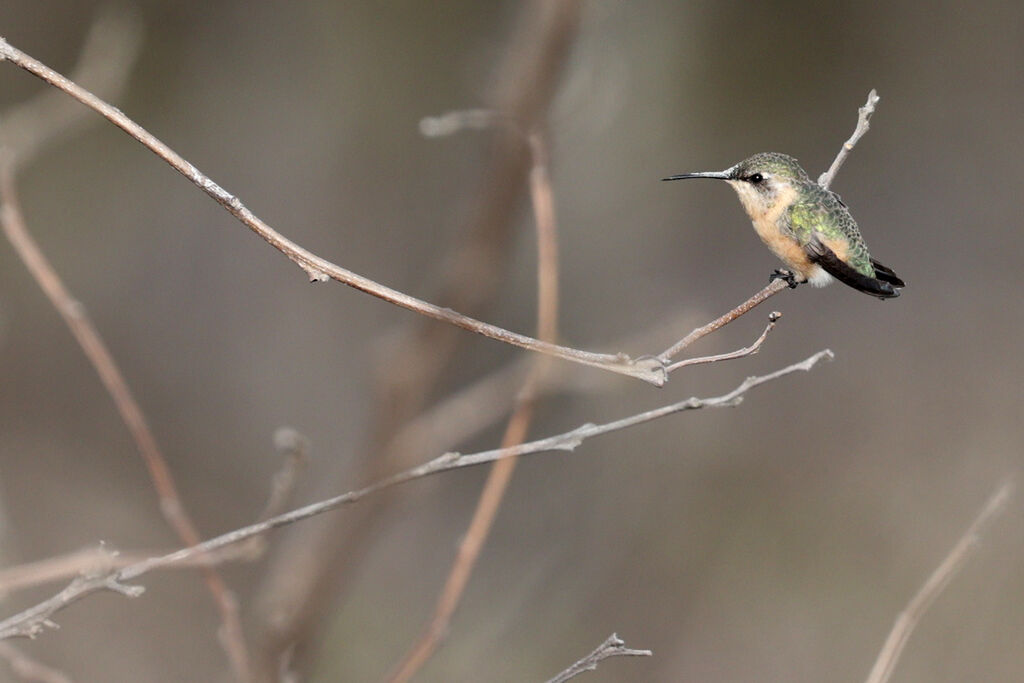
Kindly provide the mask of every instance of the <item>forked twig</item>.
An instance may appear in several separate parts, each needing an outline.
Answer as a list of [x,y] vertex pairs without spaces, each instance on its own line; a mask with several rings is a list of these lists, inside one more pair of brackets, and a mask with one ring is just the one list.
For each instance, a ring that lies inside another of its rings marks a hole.
[[767,337],[773,330],[777,322],[782,317],[780,312],[772,312],[769,316],[769,323],[759,337],[749,346],[730,352],[715,355],[686,359],[667,366],[666,371],[672,372],[683,367],[736,359],[756,354],[760,349]]

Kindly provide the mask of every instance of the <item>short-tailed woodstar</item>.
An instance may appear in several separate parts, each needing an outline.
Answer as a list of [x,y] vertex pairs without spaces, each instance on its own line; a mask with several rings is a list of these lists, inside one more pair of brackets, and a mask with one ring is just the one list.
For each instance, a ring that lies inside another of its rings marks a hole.
[[821,288],[836,279],[859,291],[884,299],[896,297],[905,283],[890,269],[871,257],[856,223],[838,195],[812,180],[793,157],[778,153],[759,153],[721,172],[697,172],[670,176],[662,180],[705,178],[724,180],[735,190],[759,237],[790,270],[776,270],[770,279],[783,278],[792,288],[804,281]]

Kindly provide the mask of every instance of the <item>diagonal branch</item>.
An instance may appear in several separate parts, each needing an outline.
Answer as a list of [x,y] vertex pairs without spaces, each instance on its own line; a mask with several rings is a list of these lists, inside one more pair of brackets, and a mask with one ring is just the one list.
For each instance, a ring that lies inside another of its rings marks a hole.
[[[295,528],[279,545],[269,564],[253,609],[255,656],[259,680],[277,680],[283,667],[300,672],[308,669],[324,644],[323,629],[316,628],[331,607],[344,603],[369,548],[377,539],[376,531],[395,505],[397,490],[376,496],[342,519]],[[325,492],[337,490],[351,480],[374,481],[423,461],[427,456],[446,450],[458,441],[447,439],[435,446],[422,442],[400,442],[395,435],[411,420],[420,416],[443,383],[463,344],[474,340],[457,328],[420,316],[405,316],[375,363],[371,417],[368,426],[369,443],[361,455],[342,459],[355,466],[335,464],[320,483]],[[467,197],[468,209],[459,235],[449,246],[439,262],[436,302],[477,318],[491,305],[501,284],[501,274],[510,255],[508,243],[518,224],[517,217],[530,167],[529,150],[524,137],[504,127],[489,135],[478,181]],[[506,41],[486,100],[521,129],[535,130],[545,118],[571,54],[580,21],[582,5],[578,0],[532,0],[518,4],[516,24]],[[524,372],[502,396],[511,398],[539,354],[523,354]],[[620,376],[602,372],[580,372],[593,381],[613,382]],[[582,371],[587,367],[572,363],[551,363],[551,369]],[[494,406],[494,395],[484,400]],[[507,416],[507,409],[493,419]]]
[[736,359],[756,354],[781,317],[781,313],[776,311],[769,314],[769,323],[759,337],[749,346],[734,351],[708,356],[691,358],[676,362],[666,367],[666,372],[670,373],[684,367]]
[[333,280],[430,318],[518,347],[643,380],[657,386],[664,384],[666,376],[656,359],[632,359],[624,354],[595,353],[549,343],[486,323],[411,296],[339,266],[309,251],[282,235],[248,209],[239,198],[225,190],[184,158],[118,109],[0,38],[0,61],[8,60],[91,108],[156,154],[273,247],[281,252],[305,271],[311,281]]
[[625,642],[614,633],[589,654],[547,681],[547,683],[563,683],[587,671],[596,670],[598,663],[605,659],[615,656],[653,656],[651,650],[639,650],[625,647]]
[[513,447],[501,448],[464,455],[453,452],[443,454],[421,465],[395,474],[365,487],[302,507],[221,535],[196,545],[161,556],[150,558],[114,572],[98,576],[83,576],[74,580],[62,591],[48,599],[0,622],[0,640],[21,636],[34,636],[53,624],[50,619],[55,613],[88,594],[102,590],[109,590],[133,597],[142,593],[142,587],[124,584],[148,573],[225,547],[358,501],[383,489],[444,472],[496,461],[505,458],[548,452],[571,452],[586,440],[679,413],[708,408],[737,406],[749,390],[795,372],[811,370],[821,360],[834,358],[830,350],[822,350],[802,361],[765,375],[749,377],[732,391],[717,397],[702,399],[696,397],[603,424],[588,424],[561,434],[520,444]]
[[869,129],[869,122],[872,115],[880,98],[874,88],[869,93],[865,105],[858,109],[858,122],[852,135],[843,145],[829,169],[819,177],[818,184],[822,187],[827,189],[833,181],[836,174],[858,142]]
[[[157,494],[160,512],[183,544],[194,545],[202,538],[184,507],[172,474],[143,411],[109,350],[80,302],[72,295],[29,232],[19,204],[15,180],[15,166],[26,163],[45,144],[78,125],[84,117],[64,99],[55,100],[46,94],[13,110],[10,118],[4,118],[3,145],[0,149],[0,228],[69,329],[100,378],[144,461]],[[99,18],[90,33],[76,70],[81,77],[96,82],[97,88],[116,96],[126,82],[141,36],[140,26],[131,16],[109,12]],[[202,568],[202,576],[212,596],[221,621],[220,640],[237,680],[249,679],[248,653],[234,595],[215,568],[211,565]]]
[[72,679],[63,672],[53,668],[27,656],[14,646],[8,643],[0,643],[0,659],[6,660],[12,673],[16,675],[21,681],[34,681],[38,683],[71,683]]
[[976,549],[983,529],[1004,510],[1013,492],[1013,483],[1008,481],[1000,485],[988,500],[971,525],[897,618],[865,683],[886,683],[891,676],[906,644],[923,615],[961,569]]

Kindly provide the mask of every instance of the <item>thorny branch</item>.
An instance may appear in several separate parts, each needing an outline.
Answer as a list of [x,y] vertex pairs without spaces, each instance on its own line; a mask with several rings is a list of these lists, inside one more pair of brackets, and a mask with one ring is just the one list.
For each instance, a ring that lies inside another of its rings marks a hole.
[[357,501],[371,494],[402,483],[448,471],[496,461],[505,458],[547,452],[572,451],[587,439],[635,426],[677,413],[706,408],[737,406],[750,389],[799,371],[810,371],[820,360],[833,358],[832,351],[823,350],[802,361],[765,375],[749,377],[733,390],[718,397],[702,399],[696,397],[603,424],[588,423],[568,432],[506,448],[501,448],[464,455],[454,452],[446,453],[416,467],[403,471],[362,488],[302,507],[221,535],[194,546],[142,561],[114,572],[77,578],[55,596],[0,622],[0,640],[14,637],[38,635],[46,626],[53,626],[51,618],[55,613],[91,593],[108,589],[134,598],[145,589],[127,583],[148,573],[268,532],[274,529],[313,517]]
[[587,671],[596,670],[597,666],[602,660],[615,656],[652,656],[652,652],[648,650],[633,649],[625,647],[625,642],[614,633],[589,654],[547,681],[546,683],[563,683]]

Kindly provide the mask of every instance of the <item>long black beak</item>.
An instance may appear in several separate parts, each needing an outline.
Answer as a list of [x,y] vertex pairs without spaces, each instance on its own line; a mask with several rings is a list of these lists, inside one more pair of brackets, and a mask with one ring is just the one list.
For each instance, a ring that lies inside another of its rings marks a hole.
[[700,178],[704,178],[726,180],[732,179],[732,176],[726,171],[720,172],[700,172],[681,174],[662,178],[663,181],[670,181],[683,179]]

